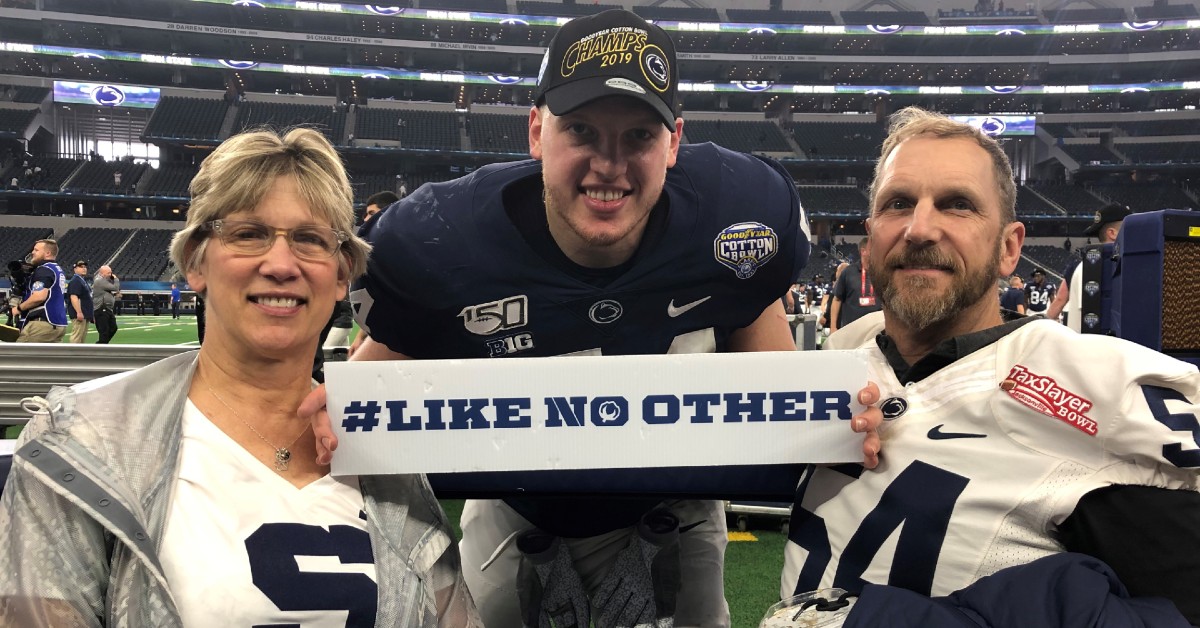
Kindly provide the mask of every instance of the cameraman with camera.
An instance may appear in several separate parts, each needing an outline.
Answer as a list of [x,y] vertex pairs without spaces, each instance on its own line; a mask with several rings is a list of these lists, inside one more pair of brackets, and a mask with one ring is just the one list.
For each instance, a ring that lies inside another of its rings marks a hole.
[[66,277],[55,261],[58,250],[57,241],[50,239],[36,241],[27,260],[33,267],[23,293],[24,299],[15,307],[14,318],[19,317],[22,323],[22,330],[16,342],[35,343],[59,343],[64,336],[67,324],[65,300]]

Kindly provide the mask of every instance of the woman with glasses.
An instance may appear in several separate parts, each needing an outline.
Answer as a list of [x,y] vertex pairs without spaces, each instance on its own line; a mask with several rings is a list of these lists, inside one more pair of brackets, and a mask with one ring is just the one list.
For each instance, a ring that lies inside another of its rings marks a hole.
[[26,428],[0,508],[0,528],[9,537],[0,552],[0,626],[39,626],[476,626],[479,620],[460,573],[458,550],[444,515],[423,476],[334,477],[316,461],[314,440],[295,410],[313,386],[310,367],[320,332],[352,280],[363,272],[370,246],[353,234],[352,192],[339,156],[319,132],[297,128],[282,136],[270,131],[250,132],[228,139],[206,159],[191,185],[192,201],[186,226],[172,240],[171,258],[207,306],[207,331],[201,348],[131,372],[52,392],[44,410]]

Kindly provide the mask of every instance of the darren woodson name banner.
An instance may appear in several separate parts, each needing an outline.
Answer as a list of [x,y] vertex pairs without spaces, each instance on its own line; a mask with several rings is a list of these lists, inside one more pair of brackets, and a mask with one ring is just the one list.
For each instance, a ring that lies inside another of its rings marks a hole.
[[853,351],[796,352],[761,353],[449,360],[327,363],[328,410],[340,442],[332,470],[335,475],[738,465],[802,463],[839,463],[860,461],[862,436],[851,431],[850,418],[862,409],[855,396],[867,381],[865,356]]

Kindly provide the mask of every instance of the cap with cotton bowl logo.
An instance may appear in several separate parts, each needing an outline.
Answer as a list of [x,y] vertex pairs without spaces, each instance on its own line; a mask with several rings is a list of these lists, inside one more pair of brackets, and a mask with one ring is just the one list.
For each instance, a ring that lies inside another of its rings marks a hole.
[[601,98],[612,96],[626,96],[638,99],[652,107],[669,129],[675,129],[677,73],[674,43],[663,29],[626,10],[613,9],[593,15],[574,19],[563,25],[553,38],[544,56],[539,74],[535,102],[540,105],[544,102],[552,113],[561,116]]

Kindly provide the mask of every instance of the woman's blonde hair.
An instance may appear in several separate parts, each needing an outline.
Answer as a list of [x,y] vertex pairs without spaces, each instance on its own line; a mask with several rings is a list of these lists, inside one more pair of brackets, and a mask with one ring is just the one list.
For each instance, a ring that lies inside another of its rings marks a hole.
[[230,137],[205,159],[189,186],[191,199],[185,228],[176,233],[170,245],[170,258],[182,273],[195,270],[203,258],[209,241],[206,223],[240,211],[253,211],[280,176],[293,177],[300,195],[316,217],[328,221],[332,227],[350,236],[342,245],[343,255],[339,256],[339,268],[351,282],[365,272],[370,245],[355,234],[352,190],[341,159],[327,139],[317,130],[300,127],[282,132],[266,129],[252,130]]

